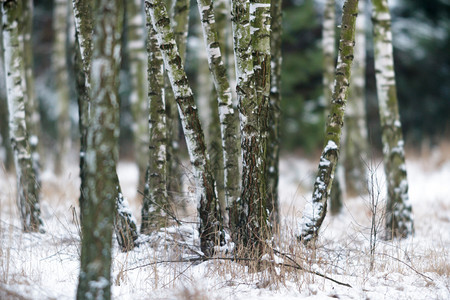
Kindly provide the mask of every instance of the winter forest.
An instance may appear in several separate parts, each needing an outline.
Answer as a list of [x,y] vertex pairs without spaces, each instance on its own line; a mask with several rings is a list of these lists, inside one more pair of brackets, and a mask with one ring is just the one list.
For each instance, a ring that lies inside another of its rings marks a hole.
[[450,293],[450,74],[450,3],[443,0],[50,0],[1,0],[0,61],[0,299],[426,299],[450,299]]

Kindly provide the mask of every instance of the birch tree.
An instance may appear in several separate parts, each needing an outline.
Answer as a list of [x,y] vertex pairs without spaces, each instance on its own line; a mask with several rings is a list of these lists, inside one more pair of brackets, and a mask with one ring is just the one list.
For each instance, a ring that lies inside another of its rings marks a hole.
[[[180,137],[179,126],[179,120],[176,101],[175,100],[169,78],[166,78],[165,83],[165,100],[167,120],[166,122],[167,128],[167,161],[169,162],[168,171],[168,194],[173,203],[175,200],[175,196],[181,192],[181,178],[182,174],[179,141]],[[174,36],[183,65],[185,60],[189,20],[190,2],[189,0],[173,0],[167,1],[170,5],[170,18],[172,22],[172,27],[174,32]]]
[[151,24],[156,32],[159,47],[163,55],[164,63],[174,94],[188,148],[189,156],[193,167],[194,178],[196,186],[196,200],[198,204],[198,209],[200,221],[199,230],[201,251],[208,256],[213,254],[213,247],[217,244],[224,238],[221,234],[221,221],[215,191],[215,184],[206,150],[203,131],[201,127],[192,92],[188,82],[170,23],[170,21],[165,7],[161,0],[145,0],[147,14],[151,17]]
[[111,248],[117,185],[116,178],[116,165],[118,158],[117,140],[119,135],[118,118],[119,100],[117,96],[117,86],[120,45],[120,36],[123,14],[122,0],[110,1],[102,0],[95,3],[93,9],[93,25],[94,32],[92,38],[93,51],[91,64],[90,87],[91,109],[92,118],[88,127],[86,162],[86,195],[86,207],[83,212],[82,241],[80,274],[77,292],[77,299],[111,299],[110,285],[111,269]]
[[26,114],[26,105],[27,97],[25,87],[25,82],[23,56],[23,51],[21,42],[20,31],[21,18],[23,13],[23,3],[18,1],[2,1],[2,18],[4,57],[9,116],[9,133],[14,154],[14,158],[16,170],[18,202],[23,231],[28,232],[36,232],[42,229],[42,221],[40,217],[40,207],[39,203],[40,189],[35,169],[33,167],[32,155],[30,147],[30,136],[27,129]]
[[131,91],[130,95],[131,109],[134,120],[133,125],[133,134],[134,140],[135,156],[139,172],[138,189],[142,191],[144,186],[148,157],[148,119],[147,86],[146,59],[145,50],[144,15],[142,9],[142,0],[130,0],[125,1],[126,5],[127,29],[127,49],[129,62],[130,78],[130,87]]
[[2,30],[0,30],[0,127],[1,143],[4,150],[4,166],[7,171],[12,171],[14,163],[13,153],[11,147],[9,135],[8,115],[9,115],[7,98],[6,91],[6,75],[4,71],[4,66],[5,68],[3,57],[4,57],[3,44],[3,37]]
[[[323,92],[325,104],[325,118],[327,118],[330,112],[330,108],[332,97],[333,87],[335,72],[335,59],[336,47],[335,42],[336,24],[335,0],[327,0],[325,4],[324,14],[323,18],[322,35],[323,68]],[[330,210],[332,214],[338,214],[342,206],[342,189],[340,172],[342,167],[339,164],[336,169],[336,173],[330,193]]]
[[69,91],[69,83],[68,66],[66,58],[67,48],[67,43],[68,25],[67,20],[69,16],[69,6],[70,2],[67,0],[54,0],[53,17],[53,28],[55,37],[54,42],[54,47],[52,59],[52,65],[55,85],[56,97],[56,102],[55,104],[58,108],[57,145],[57,154],[55,158],[55,171],[58,175],[62,170],[64,166],[65,157],[70,147],[70,128],[69,105],[70,98]]
[[386,234],[388,239],[395,237],[406,237],[412,235],[414,231],[412,209],[409,199],[408,192],[408,185],[405,161],[404,144],[398,106],[395,77],[393,56],[391,23],[391,19],[387,0],[372,0],[372,14],[374,37],[374,52],[377,88],[382,136],[384,164],[387,183],[386,228]]
[[41,125],[39,107],[35,94],[34,78],[33,71],[33,60],[32,42],[33,14],[34,8],[32,0],[26,0],[22,2],[23,8],[22,19],[20,27],[22,39],[20,40],[23,53],[24,67],[23,69],[25,81],[24,81],[26,92],[26,101],[25,108],[27,112],[26,117],[27,126],[30,136],[30,148],[32,155],[33,166],[36,176],[36,181],[39,186],[41,184],[40,177],[41,160],[42,148],[40,143],[41,131]]
[[366,51],[365,30],[366,26],[365,5],[365,0],[359,0],[359,12],[356,24],[356,34],[355,38],[356,42],[355,49],[355,56],[349,90],[349,102],[347,107],[345,119],[346,125],[343,132],[344,144],[342,158],[345,174],[345,179],[346,191],[349,196],[358,196],[367,192],[367,171],[366,167],[368,146],[365,107],[365,69]]
[[[88,172],[87,150],[88,148],[88,131],[93,125],[93,123],[98,121],[93,109],[94,104],[91,103],[92,94],[91,71],[93,48],[93,43],[92,39],[94,27],[93,22],[93,8],[92,3],[82,0],[74,0],[73,4],[75,20],[76,34],[78,45],[76,52],[76,74],[79,110],[80,130],[80,176],[81,180],[80,191],[80,212],[81,224],[89,224],[90,220],[83,221],[85,213],[91,213],[90,202],[92,197],[89,193],[88,178],[93,175]],[[112,191],[115,195],[114,226],[116,234],[116,238],[120,247],[124,251],[129,250],[134,247],[134,243],[137,238],[137,229],[136,222],[129,209],[127,200],[123,197],[116,171],[114,166],[114,174],[111,175],[114,182],[114,188]],[[113,107],[112,113],[117,115],[115,117],[118,121],[118,107]],[[117,161],[113,161],[115,165]]]
[[[141,233],[149,234],[154,228],[162,227],[167,219],[167,210],[172,210],[168,200],[167,187],[167,155],[166,148],[167,139],[166,118],[164,84],[164,71],[162,55],[159,49],[155,31],[153,27],[149,25],[147,33],[148,79],[148,89],[149,125],[149,153],[142,211],[142,216]],[[147,24],[151,24],[151,18],[147,16]]]
[[351,76],[351,67],[353,59],[353,53],[355,33],[355,25],[358,8],[358,0],[346,0],[343,7],[343,12],[339,46],[338,63],[336,68],[335,79],[329,117],[327,122],[324,148],[321,155],[318,169],[318,173],[314,185],[312,201],[306,205],[302,218],[299,224],[300,230],[299,239],[305,243],[309,243],[317,238],[320,227],[326,215],[327,209],[327,202],[333,181],[336,165],[338,161],[342,129],[344,122],[345,105],[347,101],[349,81]]
[[236,68],[237,92],[239,107],[242,157],[243,167],[242,171],[241,196],[236,202],[230,204],[230,217],[231,231],[234,235],[234,239],[245,246],[254,244],[259,254],[261,242],[268,234],[268,227],[266,206],[267,196],[265,172],[266,157],[265,156],[267,132],[267,109],[270,86],[270,1],[263,1],[259,3],[252,1],[243,1],[237,0],[232,2],[232,19]]
[[217,97],[218,109],[222,139],[223,159],[223,165],[225,184],[225,195],[227,203],[231,203],[236,202],[239,192],[239,181],[238,150],[236,141],[237,137],[237,124],[234,113],[232,97],[230,86],[227,76],[227,71],[223,61],[217,31],[212,1],[208,0],[197,0],[199,10],[209,67],[211,72]]

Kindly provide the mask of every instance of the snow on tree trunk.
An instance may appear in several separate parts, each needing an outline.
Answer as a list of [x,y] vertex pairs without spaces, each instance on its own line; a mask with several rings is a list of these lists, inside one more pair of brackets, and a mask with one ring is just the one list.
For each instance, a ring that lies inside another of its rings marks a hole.
[[358,10],[358,0],[347,0],[344,2],[339,48],[338,63],[336,69],[334,86],[330,111],[326,128],[325,141],[325,145],[321,155],[316,178],[311,202],[307,204],[304,210],[302,218],[299,224],[300,234],[299,239],[306,243],[313,241],[317,238],[320,227],[326,215],[327,207],[327,200],[329,196],[339,155],[342,128],[344,124],[344,115],[353,58],[353,54],[355,31],[355,23]]
[[[336,16],[335,9],[335,0],[326,0],[322,28],[322,37],[323,65],[323,91],[325,107],[325,120],[328,116],[330,111],[335,73],[335,52],[336,54],[335,37],[336,28],[335,21]],[[330,210],[332,214],[338,214],[342,206],[342,200],[343,196],[341,183],[342,179],[339,175],[342,167],[338,164],[336,172],[337,176],[335,176],[329,197],[330,199]]]
[[213,247],[218,244],[223,237],[221,234],[221,221],[215,191],[215,183],[213,178],[204,140],[204,135],[200,123],[192,92],[187,79],[174,37],[174,34],[170,26],[170,21],[164,5],[161,0],[145,0],[147,14],[151,16],[152,24],[157,34],[158,44],[163,56],[164,62],[177,104],[192,166],[196,185],[196,198],[200,220],[199,230],[200,236],[200,246],[204,254],[208,256],[213,254]]
[[100,0],[94,4],[93,15],[94,31],[92,37],[93,52],[92,56],[90,81],[91,117],[88,129],[86,159],[86,205],[83,212],[81,261],[79,281],[77,292],[77,299],[111,299],[111,254],[112,234],[118,184],[116,172],[116,165],[118,158],[117,144],[119,135],[119,100],[117,96],[118,67],[120,60],[120,36],[122,21],[123,8],[121,0],[112,1]]
[[18,204],[21,217],[22,227],[25,232],[36,232],[40,230],[43,222],[40,218],[40,208],[39,201],[40,187],[37,180],[37,175],[33,166],[32,156],[30,148],[30,137],[27,129],[25,103],[26,100],[24,63],[23,59],[19,33],[20,19],[22,16],[22,4],[17,1],[10,1],[6,2],[2,2],[2,11],[4,58],[9,116],[9,133],[11,140],[11,146],[14,152],[14,156],[17,178],[17,182]]
[[387,188],[388,192],[386,210],[386,230],[387,238],[400,237],[406,237],[412,235],[414,231],[412,209],[408,195],[408,186],[405,162],[404,144],[398,106],[394,67],[392,42],[391,19],[387,0],[373,0],[372,3],[373,14],[372,14],[374,37],[374,51],[376,78],[383,146],[384,164],[387,181]]
[[[239,195],[239,185],[238,146],[236,142],[237,136],[237,122],[233,107],[232,95],[225,65],[222,58],[216,25],[212,0],[197,0],[199,10],[209,67],[212,75],[217,98],[219,118],[220,118],[220,126],[222,139],[223,159],[223,165],[225,184],[225,195],[227,203],[235,203]],[[227,222],[229,218],[225,216]],[[215,110],[211,113],[216,114]]]
[[3,57],[4,55],[2,39],[3,40],[2,30],[0,30],[0,126],[1,144],[4,150],[4,155],[3,160],[4,166],[7,171],[12,171],[14,164],[14,158],[13,153],[11,147],[9,135],[8,116],[8,105],[6,91],[6,75],[4,71],[4,66],[5,68]]
[[[167,210],[171,211],[172,209],[168,200],[167,189],[167,161],[166,144],[167,140],[166,119],[164,87],[164,72],[162,55],[159,49],[155,31],[152,26],[148,26],[147,45],[148,67],[148,87],[149,91],[148,95],[149,117],[149,148],[148,165],[144,193],[143,205],[141,214],[142,216],[141,233],[148,234],[154,230],[164,226],[167,221]],[[151,18],[147,16],[147,24],[151,24]]]
[[60,174],[64,168],[66,157],[69,150],[71,141],[70,136],[69,99],[70,101],[69,88],[69,77],[67,68],[68,66],[66,58],[66,47],[68,28],[67,18],[69,17],[69,4],[68,0],[55,0],[53,14],[54,46],[52,61],[53,75],[56,94],[56,105],[58,109],[57,144],[57,154],[55,158],[55,173]]
[[368,146],[365,106],[365,66],[366,54],[365,31],[366,26],[365,5],[365,0],[359,0],[359,12],[356,24],[356,32],[355,37],[356,43],[354,52],[355,56],[349,91],[349,99],[346,111],[345,121],[346,125],[344,128],[343,137],[344,144],[342,155],[342,165],[344,166],[346,190],[349,196],[357,196],[367,193],[367,170],[366,166]]
[[269,135],[267,145],[267,167],[268,197],[267,208],[273,225],[279,224],[279,206],[278,191],[279,169],[280,132],[280,122],[281,112],[280,108],[281,102],[281,75],[282,59],[281,48],[282,26],[282,0],[271,0],[271,55],[271,82],[268,120],[269,128]]
[[[80,146],[80,177],[81,181],[80,190],[80,219],[83,220],[84,213],[89,207],[87,203],[89,197],[87,183],[88,176],[86,155],[87,151],[88,131],[95,119],[95,115],[93,115],[91,103],[91,83],[90,79],[93,48],[92,40],[93,28],[93,17],[92,12],[93,8],[89,2],[74,0],[73,3],[77,41],[79,46],[76,50],[76,74],[79,110]],[[116,238],[122,250],[128,250],[132,248],[137,237],[137,228],[134,217],[132,217],[131,212],[127,207],[128,203],[123,197],[120,190],[120,184],[118,180],[116,170],[114,171],[116,203],[115,208],[115,224]]]
[[138,0],[126,0],[127,34],[127,50],[129,62],[130,76],[130,97],[131,109],[134,120],[132,129],[133,131],[135,155],[135,159],[137,163],[139,172],[138,181],[138,190],[143,191],[148,158],[148,122],[147,83],[145,45],[145,34],[144,15],[142,9],[142,1]]

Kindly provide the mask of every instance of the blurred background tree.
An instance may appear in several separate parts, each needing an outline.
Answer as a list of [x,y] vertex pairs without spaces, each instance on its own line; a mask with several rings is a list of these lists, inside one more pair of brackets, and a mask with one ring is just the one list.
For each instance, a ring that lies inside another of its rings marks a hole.
[[[416,1],[412,0],[391,0],[390,4],[392,13],[392,21],[395,67],[397,78],[400,112],[407,145],[418,145],[427,146],[435,144],[450,133],[450,54],[450,3],[445,0]],[[322,145],[324,130],[324,103],[322,81],[321,25],[324,0],[283,0],[283,51],[282,122],[281,126],[282,150],[286,153],[298,148],[310,153]],[[43,142],[47,147],[52,148],[56,141],[57,115],[55,108],[56,94],[51,84],[50,61],[54,38],[52,28],[53,1],[36,0],[35,5],[33,31],[34,69],[36,77],[36,92],[41,108],[43,131],[46,135]],[[371,146],[380,149],[381,142],[376,95],[372,45],[369,41],[367,45],[366,93],[367,121]],[[127,76],[122,76],[120,92],[122,96],[121,134],[122,154],[127,156],[132,149],[130,139],[131,120],[128,101],[126,95],[129,91]],[[196,70],[200,60],[196,59],[195,44],[203,42],[189,32],[187,70],[189,79],[196,90],[195,83]],[[77,122],[77,108],[74,93],[71,93],[70,115],[72,123]],[[338,17],[344,0],[338,0],[336,4]],[[367,28],[367,35],[370,42],[372,28]],[[72,135],[76,135],[77,126],[73,126]],[[197,13],[195,6],[190,13]],[[123,63],[128,63],[125,56]],[[193,0],[191,6],[197,5]]]

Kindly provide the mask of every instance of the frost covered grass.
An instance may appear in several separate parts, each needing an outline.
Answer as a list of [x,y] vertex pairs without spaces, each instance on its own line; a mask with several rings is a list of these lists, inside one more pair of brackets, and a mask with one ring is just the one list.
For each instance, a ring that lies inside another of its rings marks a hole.
[[[415,220],[415,236],[404,240],[385,241],[381,238],[377,239],[371,268],[371,216],[370,195],[364,195],[346,200],[341,214],[334,217],[328,215],[323,224],[320,237],[314,247],[306,248],[295,240],[298,232],[297,224],[302,215],[302,210],[311,197],[317,162],[291,157],[283,158],[280,168],[281,228],[273,241],[267,244],[267,254],[259,261],[233,261],[225,254],[220,255],[227,258],[204,261],[198,259],[198,234],[196,229],[195,202],[188,202],[187,213],[179,219],[190,221],[180,226],[170,226],[149,237],[141,236],[139,247],[127,253],[120,252],[116,242],[113,257],[113,296],[117,299],[295,299],[301,298],[316,299],[340,298],[365,299],[450,299],[450,230],[450,184],[450,168],[449,145],[442,145],[439,150],[430,151],[422,155],[414,154],[406,164],[409,178],[410,196]],[[0,299],[74,299],[78,280],[80,244],[79,229],[73,209],[77,207],[79,178],[75,164],[57,179],[51,172],[44,172],[41,204],[46,233],[22,234],[15,201],[15,178],[0,171]],[[122,162],[118,168],[124,195],[128,197],[133,213],[140,220],[140,206],[136,189],[137,169],[132,163]],[[383,170],[381,165],[372,169],[379,184],[375,185],[382,204],[385,186]],[[186,180],[184,197],[188,199],[195,196],[193,181]],[[251,256],[237,246],[236,257],[244,258]],[[323,275],[353,287],[343,286],[314,273]]]

